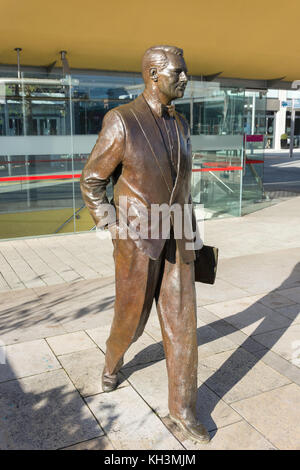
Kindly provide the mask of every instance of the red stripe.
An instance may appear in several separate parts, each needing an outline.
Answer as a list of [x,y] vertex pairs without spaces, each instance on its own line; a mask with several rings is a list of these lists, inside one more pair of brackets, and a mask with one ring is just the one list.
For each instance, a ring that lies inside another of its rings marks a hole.
[[203,162],[203,165],[206,166],[211,166],[222,167],[226,166],[226,167],[230,166],[230,164],[225,162]]
[[80,178],[81,174],[81,173],[77,174],[69,174],[61,175],[63,174],[55,175],[39,175],[29,176],[9,177],[4,177],[0,178],[0,181],[25,181],[38,180],[59,179],[61,179]]
[[257,160],[247,159],[246,162],[246,164],[263,163],[264,163],[264,160]]
[[262,135],[257,134],[255,135],[245,135],[246,139],[246,142],[263,142],[264,138],[264,136]]
[[[77,174],[67,174],[45,175],[41,175],[10,177],[4,177],[0,178],[0,181],[8,182],[21,181],[47,180],[80,178],[81,172]],[[213,168],[208,168],[194,169],[191,171],[196,172],[219,171],[236,171],[241,170],[244,168],[236,166],[237,167],[231,166],[233,167],[227,167],[219,168],[221,167]]]
[[234,171],[243,170],[243,167],[241,167],[235,166],[237,167],[231,166],[233,167],[227,167],[219,168],[221,167],[213,168],[208,168],[194,169],[191,171],[196,172],[200,172],[217,171]]

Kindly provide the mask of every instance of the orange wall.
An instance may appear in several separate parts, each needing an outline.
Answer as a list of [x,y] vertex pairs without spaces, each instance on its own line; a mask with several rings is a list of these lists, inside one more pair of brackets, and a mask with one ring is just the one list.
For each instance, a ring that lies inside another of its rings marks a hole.
[[15,47],[22,47],[21,64],[28,65],[47,65],[59,58],[59,51],[66,48],[71,67],[132,71],[140,71],[140,62],[143,51],[148,47],[155,44],[166,44],[177,45],[184,49],[189,72],[196,75],[203,75],[223,71],[223,76],[244,78],[271,79],[285,76],[287,80],[300,79],[300,37],[299,32],[300,0],[279,1],[275,0],[252,0],[248,2],[241,0],[184,0],[154,0],[150,1],[140,0],[50,0],[43,2],[39,0],[1,0],[1,24],[0,63],[16,64]]

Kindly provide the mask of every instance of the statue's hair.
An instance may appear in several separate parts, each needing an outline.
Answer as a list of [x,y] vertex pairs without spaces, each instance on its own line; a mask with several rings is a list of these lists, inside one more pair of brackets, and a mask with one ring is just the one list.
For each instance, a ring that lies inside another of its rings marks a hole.
[[149,71],[151,67],[156,67],[160,70],[163,70],[168,64],[168,59],[167,54],[174,54],[179,56],[183,56],[183,50],[174,46],[161,45],[157,46],[153,46],[146,50],[143,56],[142,63],[142,72],[143,78],[145,82],[149,79]]

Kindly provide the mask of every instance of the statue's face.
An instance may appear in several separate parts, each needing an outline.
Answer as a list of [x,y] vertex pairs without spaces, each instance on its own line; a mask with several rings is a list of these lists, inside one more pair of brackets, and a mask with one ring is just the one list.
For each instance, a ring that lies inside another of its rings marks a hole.
[[178,98],[182,98],[188,81],[187,74],[187,70],[185,62],[182,56],[180,56],[173,54],[168,54],[168,58],[169,62],[167,66],[162,70],[157,70],[157,86],[161,94],[162,94],[170,101]]

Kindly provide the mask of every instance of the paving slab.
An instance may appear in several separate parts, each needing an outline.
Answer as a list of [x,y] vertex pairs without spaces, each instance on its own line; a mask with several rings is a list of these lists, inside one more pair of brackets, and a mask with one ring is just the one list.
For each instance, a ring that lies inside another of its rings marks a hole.
[[262,333],[281,328],[290,326],[292,321],[282,315],[281,315],[274,310],[262,304],[262,302],[257,300],[256,295],[239,299],[214,304],[206,305],[206,309],[214,313],[246,334],[251,335]]
[[269,350],[266,347],[264,350],[254,351],[253,354],[260,360],[270,367],[286,377],[286,378],[300,386],[300,367],[293,364],[274,352]]
[[236,350],[236,344],[229,339],[225,336],[221,336],[215,329],[198,320],[197,334],[198,350],[198,357],[202,358],[225,351],[232,350]]
[[0,449],[5,450],[54,450],[103,435],[103,431],[63,370],[58,370],[0,384],[0,413],[2,425],[0,432]]
[[221,278],[247,292],[251,295],[270,292],[274,290],[280,290],[285,288],[300,287],[300,263],[296,263],[299,258],[300,248],[282,249],[276,247],[271,253],[258,254],[252,253],[245,256],[226,259],[221,259],[218,268],[218,274]]
[[1,266],[0,270],[1,274],[6,282],[8,286],[8,289],[12,289],[15,290],[20,289],[24,289],[25,287],[24,283],[19,278],[10,264],[3,255],[0,249],[0,266]]
[[5,364],[0,364],[0,382],[3,382],[14,379],[32,375],[61,368],[61,366],[44,339],[37,340],[5,346],[1,346],[1,356],[6,358]]
[[278,330],[271,332],[260,334],[254,336],[255,340],[259,342],[269,349],[270,349],[300,368],[300,324],[295,324],[297,325],[293,325],[287,329]]
[[137,365],[133,367],[122,368],[122,377],[126,379],[143,398],[150,407],[160,416],[165,416],[169,413],[168,406],[168,379],[165,359],[161,361]]
[[282,450],[300,450],[300,387],[295,384],[290,384],[232,404],[232,407],[239,413],[253,426],[267,438],[273,445]]
[[29,264],[20,254],[15,248],[13,242],[7,242],[2,244],[1,245],[1,252],[3,256],[15,272],[19,279],[26,287],[31,288],[37,286],[42,286],[46,284],[37,273],[31,268]]
[[153,413],[151,409],[137,393],[130,387],[124,387],[116,390],[108,394],[104,393],[87,398],[86,401],[88,405],[104,430],[115,448],[122,450],[137,450],[142,449],[161,450],[182,450],[184,449],[181,445],[164,425],[160,419]]
[[248,295],[247,291],[240,288],[230,283],[226,280],[222,278],[218,274],[216,281],[214,285],[205,284],[201,283],[196,283],[196,289],[197,305],[204,305],[212,303],[221,302],[230,299],[240,298]]
[[28,244],[25,240],[18,240],[18,243],[15,243],[14,246],[17,251],[20,255],[29,265],[33,271],[37,273],[40,278],[42,279],[45,284],[49,285],[54,284],[58,284],[66,281],[62,278],[47,264],[46,264]]
[[4,298],[1,302],[0,309],[0,339],[6,344],[10,344],[16,342],[22,342],[30,340],[38,339],[66,332],[63,327],[59,322],[54,313],[51,309],[41,303],[39,297],[33,289],[5,292]]
[[204,358],[199,360],[198,375],[199,380],[211,389],[228,404],[241,399],[256,395],[261,392],[269,390],[291,382],[291,381],[265,364],[252,354],[239,347],[235,352],[228,351]]
[[295,303],[300,303],[300,286],[298,287],[296,287],[288,289],[284,289],[279,291],[281,295],[294,302]]
[[[94,348],[64,355],[59,356],[59,360],[76,388],[83,397],[102,393],[101,378],[105,360],[104,354],[95,346]],[[121,386],[125,386],[129,383],[124,381]]]
[[87,334],[83,331],[80,331],[71,333],[67,334],[64,334],[47,338],[47,341],[56,356],[66,354],[77,351],[88,349],[95,346],[95,345]]
[[17,343],[21,343],[58,335],[65,334],[66,330],[63,325],[58,322],[53,322],[49,321],[47,325],[47,323],[44,316],[37,316],[34,321],[28,322],[25,327],[19,327],[15,329],[10,328],[1,332],[0,339],[4,344],[8,345]]
[[300,304],[295,304],[293,305],[276,309],[277,312],[289,318],[293,321],[293,324],[299,324],[300,322]]
[[183,434],[171,420],[165,417],[164,421],[173,434],[179,439],[187,450],[197,451],[198,450],[257,450],[272,450],[276,449],[266,438],[250,425],[244,421],[237,422],[219,429],[215,432],[211,433],[211,441],[207,444],[194,443],[186,438]]
[[269,293],[265,293],[256,295],[257,296],[252,296],[252,299],[256,302],[258,301],[270,308],[273,309],[277,310],[282,307],[287,307],[295,304],[295,302],[286,296],[280,294],[285,292],[285,290],[281,290],[283,291],[273,291]]

